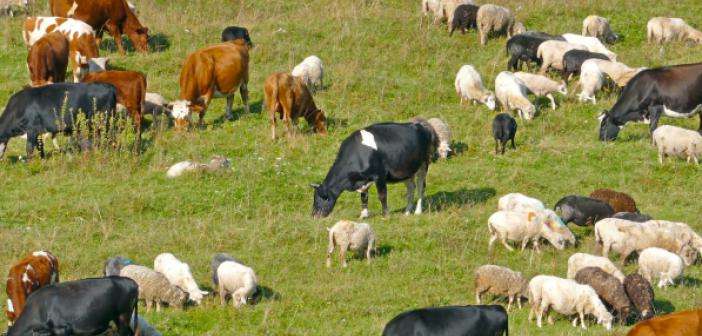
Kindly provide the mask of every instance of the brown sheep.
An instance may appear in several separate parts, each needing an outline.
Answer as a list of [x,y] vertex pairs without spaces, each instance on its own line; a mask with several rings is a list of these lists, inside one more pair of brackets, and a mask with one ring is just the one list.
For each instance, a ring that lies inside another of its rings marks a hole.
[[597,293],[604,303],[608,304],[613,310],[617,312],[620,321],[626,321],[631,309],[631,302],[625,291],[624,287],[620,280],[598,267],[585,267],[577,272],[574,280],[579,283],[591,286]]
[[631,273],[624,278],[624,288],[636,311],[636,320],[642,320],[649,319],[654,316],[655,312],[654,307],[654,299],[655,297],[653,289],[651,285],[644,277],[637,273]]
[[634,199],[626,193],[619,192],[609,189],[603,188],[594,190],[590,195],[591,198],[605,201],[617,212],[630,212],[637,213],[639,212],[636,206]]
[[521,297],[527,297],[528,281],[522,276],[521,272],[515,272],[508,268],[494,265],[483,265],[476,269],[474,282],[475,286],[476,300],[477,304],[481,304],[481,298],[482,294],[487,292],[496,295],[508,297],[508,305],[507,310],[509,311],[515,298],[520,309],[521,307]]

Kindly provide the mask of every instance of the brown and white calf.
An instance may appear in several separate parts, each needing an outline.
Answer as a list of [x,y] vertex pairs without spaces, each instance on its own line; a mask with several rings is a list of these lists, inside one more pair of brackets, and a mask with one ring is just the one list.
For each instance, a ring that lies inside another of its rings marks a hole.
[[47,34],[30,47],[27,58],[27,64],[30,74],[30,86],[35,87],[64,81],[65,79],[69,56],[69,45],[68,41],[62,33],[58,31]]
[[48,251],[37,251],[28,255],[10,269],[7,280],[6,287],[6,292],[8,296],[6,315],[10,324],[14,323],[23,311],[28,295],[42,287],[59,282],[59,266],[57,258]]
[[323,111],[317,108],[309,91],[302,78],[293,76],[287,73],[278,72],[270,75],[265,82],[264,92],[266,105],[269,111],[269,117],[271,124],[271,138],[275,139],[276,112],[279,113],[284,125],[287,134],[290,136],[290,123],[297,127],[299,117],[304,117],[313,130],[321,134],[326,134],[325,116]]

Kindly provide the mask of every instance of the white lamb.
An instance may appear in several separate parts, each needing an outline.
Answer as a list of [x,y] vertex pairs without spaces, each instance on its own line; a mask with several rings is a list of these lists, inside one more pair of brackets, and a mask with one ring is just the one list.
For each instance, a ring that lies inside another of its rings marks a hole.
[[674,280],[682,275],[685,267],[683,261],[680,256],[660,248],[653,247],[645,249],[641,252],[638,260],[639,266],[639,273],[652,284],[654,279],[659,279],[657,286],[663,288],[669,285],[674,285]]
[[253,301],[253,296],[256,292],[257,288],[257,281],[255,273],[251,268],[234,261],[224,261],[217,267],[218,287],[218,292],[220,296],[220,302],[223,307],[226,303],[226,296],[230,294],[233,306],[240,309],[241,306]]
[[596,93],[600,91],[604,84],[604,74],[597,64],[594,59],[588,59],[581,65],[581,74],[579,78],[579,84],[581,88],[581,92],[577,95],[579,100],[583,102],[588,101],[592,101],[593,104],[596,104]]
[[525,120],[531,120],[534,116],[536,112],[535,106],[529,101],[527,93],[527,88],[526,84],[512,73],[508,71],[502,71],[497,75],[495,82],[495,91],[496,97],[505,110],[509,111],[517,109],[520,117]]
[[319,85],[320,90],[323,86],[324,68],[320,58],[314,55],[307,57],[299,64],[294,67],[292,71],[292,75],[302,78],[306,86],[314,93]]
[[660,44],[671,41],[681,41],[688,40],[697,43],[702,43],[702,33],[688,25],[683,19],[678,18],[654,17],[647,22],[647,35],[648,43],[655,43]]
[[619,62],[614,62],[605,60],[597,59],[591,59],[586,61],[591,61],[596,64],[603,73],[607,74],[619,87],[623,87],[637,74],[642,71],[646,69],[645,67],[635,68],[630,67],[623,63]]
[[570,43],[582,45],[586,47],[589,51],[603,54],[613,61],[616,61],[617,55],[605,47],[601,41],[595,37],[585,36],[569,33],[567,33],[562,35],[565,40]]
[[487,43],[488,34],[491,32],[504,32],[507,36],[509,38],[515,34],[514,26],[516,21],[514,16],[510,9],[500,6],[492,4],[484,4],[479,7],[476,16],[476,22],[480,37],[481,46]]
[[451,145],[451,132],[448,126],[445,122],[438,118],[430,118],[427,122],[429,123],[434,131],[438,137],[439,144],[437,149],[440,159],[447,159],[449,152],[451,152],[450,143]]
[[560,250],[564,248],[564,239],[562,235],[551,229],[551,218],[540,212],[497,211],[490,216],[488,220],[488,229],[491,236],[487,247],[490,251],[495,241],[499,239],[502,243],[510,252],[514,250],[507,242],[508,240],[520,242],[522,252],[528,243],[532,242],[533,247],[538,253],[539,249],[539,239],[544,238],[556,248]]
[[696,131],[674,126],[666,125],[658,127],[652,134],[653,144],[658,148],[658,159],[660,164],[663,165],[663,159],[668,156],[682,157],[686,157],[688,164],[692,158],[696,165],[699,165],[699,160],[702,156],[702,136]]
[[623,273],[607,258],[584,253],[575,253],[569,257],[568,262],[567,279],[574,279],[578,271],[586,267],[598,267],[619,279],[622,283],[625,277]]
[[535,95],[537,97],[545,96],[550,100],[552,109],[555,110],[556,106],[552,92],[557,92],[567,96],[567,86],[564,80],[560,83],[559,83],[547,77],[541,75],[524,72],[517,72],[513,74],[520,79],[526,84],[528,91]]
[[549,40],[540,44],[537,50],[537,58],[542,59],[542,64],[540,70],[540,74],[544,75],[549,68],[553,68],[557,70],[562,70],[563,66],[563,57],[567,51],[576,49],[583,50],[587,50],[586,46],[580,44],[576,44],[563,41],[553,40]]
[[375,244],[376,238],[374,233],[369,224],[342,220],[336,223],[332,228],[328,229],[329,242],[327,251],[326,266],[331,268],[331,256],[336,246],[339,246],[340,252],[340,257],[343,267],[347,267],[346,254],[348,250],[361,252],[364,253],[368,263],[370,264],[373,250],[375,250]]
[[481,76],[472,65],[463,65],[459,70],[456,76],[455,83],[455,89],[457,94],[460,98],[460,103],[462,106],[465,101],[471,101],[474,105],[476,101],[484,104],[491,110],[495,110],[495,94],[484,88]]
[[180,261],[172,253],[162,253],[157,256],[154,261],[154,270],[165,275],[169,282],[174,285],[187,292],[190,299],[199,305],[201,303],[203,296],[208,294],[208,292],[200,290],[192,275],[189,265]]
[[609,20],[603,17],[598,16],[594,15],[590,15],[583,20],[582,33],[583,36],[591,36],[601,38],[605,43],[610,44],[614,43],[619,37],[617,34],[612,31],[610,25]]

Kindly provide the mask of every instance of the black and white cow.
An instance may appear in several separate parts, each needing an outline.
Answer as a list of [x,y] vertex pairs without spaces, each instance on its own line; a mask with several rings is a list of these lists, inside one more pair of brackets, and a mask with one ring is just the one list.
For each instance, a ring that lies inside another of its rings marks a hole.
[[222,35],[222,42],[225,42],[238,39],[243,39],[246,43],[249,49],[253,48],[253,44],[250,38],[247,28],[235,26],[229,26],[223,30]]
[[314,185],[313,217],[326,217],[331,213],[340,194],[344,191],[357,191],[361,193],[362,210],[361,218],[368,217],[368,188],[375,183],[382,206],[383,217],[387,216],[387,183],[404,182],[407,188],[407,200],[406,215],[413,210],[414,192],[417,185],[419,189],[419,197],[415,213],[421,215],[425,184],[425,179],[432,154],[437,142],[436,134],[429,126],[416,123],[382,123],[369,126],[353,133],[342,142],[335,161],[321,185]]
[[[116,89],[112,84],[104,83],[58,83],[40,87],[24,89],[11,97],[3,113],[0,117],[0,159],[2,158],[10,138],[27,133],[27,141],[26,150],[28,159],[39,142],[39,136],[44,132],[49,132],[54,136],[61,131],[67,134],[72,133],[73,121],[77,119],[79,110],[84,114],[86,121],[91,119],[96,112],[105,112],[108,123],[114,113],[116,105]],[[39,145],[39,149],[42,159],[44,155],[43,146]],[[104,129],[109,129],[109,125]]]
[[131,319],[137,320],[138,285],[132,279],[116,276],[103,278],[87,279],[54,284],[44,287],[29,296],[24,309],[18,320],[9,330],[7,336],[47,335],[96,335],[107,330],[112,322],[116,325],[120,336],[131,336],[138,332],[138,327],[134,331],[130,326]]
[[[678,118],[683,117],[691,117],[702,112],[702,63],[670,66],[644,70],[633,77],[625,87],[620,97],[610,111],[604,111],[600,116],[601,122],[599,136],[600,141],[608,141],[616,139],[620,130],[629,121],[641,121],[650,122],[650,131],[653,132],[657,127],[661,115]],[[702,131],[702,115],[701,113],[699,131]]]
[[391,336],[420,335],[427,336],[437,335],[446,336],[497,336],[508,335],[508,318],[506,310],[501,305],[475,305],[473,306],[452,306],[420,309],[404,312],[392,319],[385,327],[382,336]]

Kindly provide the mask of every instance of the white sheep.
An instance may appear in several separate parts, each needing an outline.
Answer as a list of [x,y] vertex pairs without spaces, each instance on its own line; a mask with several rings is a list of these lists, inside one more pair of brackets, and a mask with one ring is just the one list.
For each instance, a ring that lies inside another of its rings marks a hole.
[[523,277],[521,272],[516,272],[506,267],[494,265],[482,265],[476,269],[475,274],[474,283],[476,299],[477,304],[481,304],[481,298],[482,294],[486,293],[508,297],[508,305],[507,310],[509,311],[515,298],[519,307],[521,310],[521,298],[527,296],[528,284],[527,280]]
[[652,284],[655,278],[659,279],[657,286],[662,289],[668,285],[674,285],[674,280],[682,275],[685,267],[682,258],[675,254],[660,248],[654,247],[650,247],[641,252],[638,260],[639,266],[639,273]]
[[459,70],[456,76],[455,83],[456,94],[459,96],[461,106],[466,101],[470,101],[474,104],[478,102],[485,104],[490,110],[494,110],[496,105],[495,100],[495,94],[484,88],[481,76],[475,68],[471,65],[463,65]]
[[139,288],[139,298],[145,301],[147,312],[150,312],[154,303],[156,304],[156,310],[160,312],[162,301],[172,307],[183,308],[187,302],[189,295],[176,285],[171,284],[167,278],[161,273],[144,266],[138,265],[127,265],[120,270],[119,275],[134,280],[137,284]]
[[537,57],[543,61],[540,70],[540,74],[544,75],[549,68],[553,68],[557,70],[563,70],[563,57],[567,51],[576,49],[583,50],[587,50],[587,47],[580,44],[576,44],[557,40],[549,40],[540,44],[537,50]]
[[604,218],[595,223],[594,230],[595,242],[602,247],[601,255],[608,259],[610,250],[618,251],[622,249],[622,245],[626,243],[627,235],[619,228],[638,225],[638,223],[633,221],[617,218]]
[[567,33],[562,35],[564,39],[568,42],[573,44],[577,44],[585,46],[590,52],[594,52],[603,54],[613,61],[616,61],[617,55],[605,47],[601,41],[595,37],[585,36],[569,33]]
[[643,67],[635,68],[630,67],[623,63],[604,60],[598,59],[590,59],[586,61],[591,61],[597,65],[599,69],[614,81],[619,87],[623,87],[637,74],[647,68]]
[[510,193],[501,197],[498,202],[498,210],[507,210],[523,212],[533,211],[542,213],[550,220],[549,225],[550,229],[560,234],[567,243],[574,245],[576,241],[575,237],[568,227],[564,224],[560,217],[552,210],[546,209],[543,203],[539,200],[520,193]]
[[347,267],[346,254],[347,250],[363,252],[369,264],[370,264],[373,251],[375,250],[375,245],[376,237],[370,225],[366,223],[358,223],[343,220],[336,223],[332,228],[327,228],[328,232],[329,242],[327,251],[326,266],[331,268],[331,256],[336,246],[339,246],[341,263],[343,267]]
[[520,242],[522,252],[528,243],[532,242],[533,247],[538,253],[539,249],[538,243],[540,238],[544,238],[556,248],[560,250],[564,248],[564,238],[558,233],[551,229],[551,218],[540,212],[497,211],[490,216],[488,220],[488,229],[491,236],[487,247],[490,251],[495,241],[499,239],[502,243],[510,252],[514,250],[507,242],[508,240]]
[[556,106],[552,92],[557,92],[567,96],[567,86],[564,80],[560,83],[559,83],[545,76],[523,72],[517,72],[513,74],[523,81],[529,91],[537,97],[545,96],[550,100],[552,109],[555,110]]
[[162,114],[162,113],[166,113],[169,117],[171,114],[171,103],[165,98],[161,95],[157,93],[150,92],[146,92],[145,97],[144,106],[143,110],[144,114],[151,114],[154,118]]
[[596,93],[602,89],[605,79],[604,74],[595,61],[595,59],[588,59],[581,65],[581,74],[579,78],[579,84],[581,88],[581,92],[577,95],[579,100],[583,102],[588,100],[595,104],[596,104]]
[[536,112],[536,108],[529,100],[527,94],[527,88],[526,84],[512,73],[508,71],[502,71],[497,75],[495,82],[495,94],[497,99],[506,111],[517,110],[520,117],[525,120],[531,120],[534,116]]
[[189,265],[180,261],[172,253],[162,253],[157,256],[154,261],[154,270],[165,275],[169,282],[183,290],[189,294],[189,298],[197,304],[201,303],[203,296],[208,294],[208,292],[200,290],[192,275]]
[[319,85],[319,89],[323,89],[324,68],[321,59],[314,55],[307,57],[299,64],[294,67],[292,71],[292,75],[302,78],[303,81],[308,88],[314,93]]
[[493,31],[498,32],[504,32],[507,36],[509,38],[515,34],[514,26],[516,21],[514,16],[510,9],[500,6],[492,4],[485,4],[480,6],[476,15],[476,22],[480,37],[481,46],[487,43],[488,34]]
[[589,36],[601,38],[605,43],[612,44],[618,39],[618,35],[612,31],[610,25],[609,20],[603,17],[598,16],[594,15],[590,15],[583,20],[582,33],[583,36]]
[[442,19],[441,0],[422,0],[422,12],[426,17],[431,13],[433,16],[433,23],[438,24]]
[[451,152],[450,143],[451,145],[451,132],[448,126],[445,122],[438,118],[430,118],[427,122],[429,123],[436,134],[438,138],[439,143],[438,148],[439,157],[443,159],[447,159],[449,152]]
[[187,172],[198,171],[216,171],[214,170],[229,168],[231,164],[230,161],[223,156],[219,155],[214,155],[210,160],[208,164],[205,164],[192,161],[182,161],[175,164],[170,167],[165,175],[169,178],[173,178],[178,177],[182,175]]
[[697,43],[702,43],[702,32],[699,31],[688,25],[683,19],[678,18],[654,17],[647,22],[647,35],[648,43],[653,43],[660,44],[671,41],[681,41],[688,40]]
[[651,220],[646,222],[645,221],[646,225],[653,225],[671,230],[678,239],[685,241],[689,241],[691,246],[696,249],[697,249],[700,254],[702,254],[702,237],[693,230],[688,224],[680,222],[676,222],[663,220]]
[[586,267],[598,267],[610,274],[611,274],[621,281],[623,281],[625,276],[608,258],[584,253],[575,253],[569,257],[568,262],[567,279],[574,279],[578,271]]
[[224,261],[217,267],[218,291],[220,298],[220,302],[223,307],[226,303],[226,296],[230,294],[234,307],[239,308],[243,305],[253,301],[253,296],[257,289],[257,281],[255,273],[251,268],[234,261]]
[[663,159],[668,156],[682,157],[686,157],[688,163],[692,160],[699,166],[699,160],[702,156],[702,135],[696,131],[669,125],[664,125],[658,127],[652,134],[653,144],[658,148],[658,160],[661,165],[663,164]]

